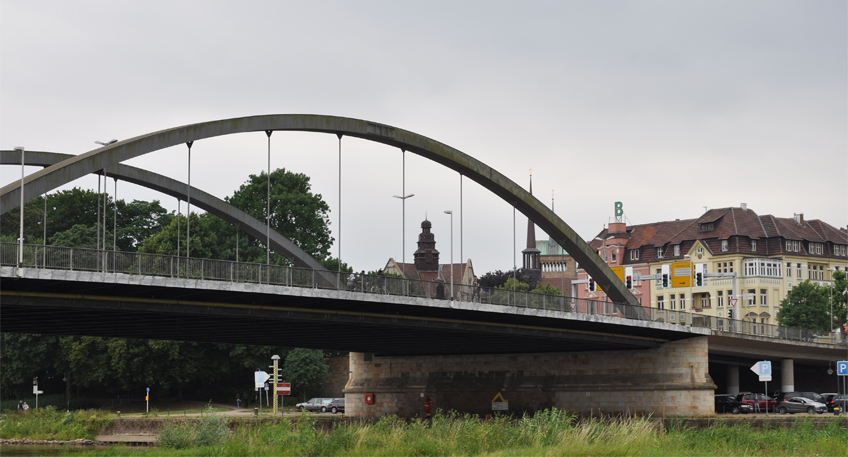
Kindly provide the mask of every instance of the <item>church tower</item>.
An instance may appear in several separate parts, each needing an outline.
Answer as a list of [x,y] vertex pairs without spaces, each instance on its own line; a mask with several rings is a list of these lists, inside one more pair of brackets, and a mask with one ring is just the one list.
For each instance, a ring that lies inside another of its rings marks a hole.
[[[535,223],[528,218],[527,241],[527,247],[522,251],[523,257],[523,268],[525,271],[536,270],[540,271],[538,277],[541,277],[541,251],[536,247],[535,228]],[[532,196],[532,171],[530,177],[530,193]]]
[[427,271],[439,271],[439,251],[435,249],[435,244],[434,236],[431,232],[431,222],[426,219],[421,224],[422,232],[419,234],[418,247],[414,254],[414,265],[420,272]]

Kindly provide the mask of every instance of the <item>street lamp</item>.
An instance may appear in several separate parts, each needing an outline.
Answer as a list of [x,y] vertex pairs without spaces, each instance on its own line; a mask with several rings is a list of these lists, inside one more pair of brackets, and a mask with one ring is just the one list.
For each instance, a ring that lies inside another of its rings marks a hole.
[[405,277],[405,203],[406,199],[410,198],[414,196],[412,193],[404,196],[393,195],[393,198],[397,198],[402,200],[402,259],[403,265],[401,274]]
[[450,215],[451,223],[451,256],[450,260],[451,282],[451,299],[453,302],[454,296],[454,288],[453,290],[454,282],[454,277],[453,272],[454,268],[453,261],[453,214],[451,210],[445,210],[444,213]]

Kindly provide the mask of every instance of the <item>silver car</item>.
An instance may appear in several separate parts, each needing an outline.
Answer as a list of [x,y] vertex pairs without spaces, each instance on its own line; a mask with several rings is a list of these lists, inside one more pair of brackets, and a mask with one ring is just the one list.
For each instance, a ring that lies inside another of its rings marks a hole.
[[823,403],[818,402],[802,397],[794,397],[779,403],[776,408],[777,412],[784,414],[789,413],[793,414],[796,413],[807,413],[812,414],[816,413],[821,414],[827,411],[827,406]]

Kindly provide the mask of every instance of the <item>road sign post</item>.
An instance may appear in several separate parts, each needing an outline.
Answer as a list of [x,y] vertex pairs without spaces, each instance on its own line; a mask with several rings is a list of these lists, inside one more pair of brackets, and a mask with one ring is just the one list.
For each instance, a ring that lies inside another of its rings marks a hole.
[[149,395],[150,389],[148,386],[146,389],[146,398],[145,396],[146,404],[146,412],[149,413]]
[[[765,394],[767,397],[768,393],[767,383],[772,380],[772,369],[770,361],[761,361],[756,363],[750,368],[754,373],[758,374],[760,381],[765,383]],[[768,403],[766,403],[766,413],[768,416]],[[756,402],[760,401],[755,399]]]
[[[277,388],[279,379],[278,364],[280,358],[277,354],[272,356],[273,364],[273,381],[272,383],[275,387],[275,394],[274,396],[275,400],[273,410],[273,414],[276,415],[278,402],[279,389]],[[282,408],[280,408],[281,412],[282,414]]]

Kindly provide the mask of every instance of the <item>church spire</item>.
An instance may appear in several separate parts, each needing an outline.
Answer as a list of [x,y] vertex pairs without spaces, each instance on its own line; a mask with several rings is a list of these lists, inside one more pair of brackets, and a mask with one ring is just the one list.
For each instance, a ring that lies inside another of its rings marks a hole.
[[[527,243],[527,247],[522,251],[523,257],[523,268],[526,270],[541,270],[541,265],[540,252],[536,247],[535,228],[535,224],[528,216]],[[530,193],[532,196],[532,168],[530,171]]]

